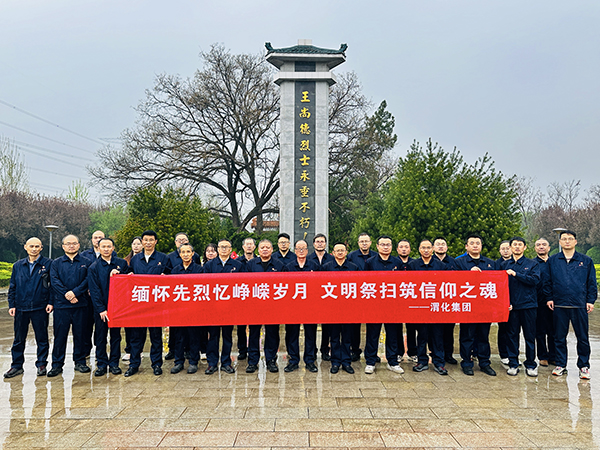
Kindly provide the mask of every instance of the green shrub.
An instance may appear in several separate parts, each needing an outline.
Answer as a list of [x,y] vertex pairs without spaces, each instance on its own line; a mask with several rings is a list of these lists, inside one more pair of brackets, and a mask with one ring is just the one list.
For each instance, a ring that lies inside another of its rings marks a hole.
[[5,262],[0,262],[0,287],[7,287],[9,284],[12,271],[12,268],[13,264]]
[[594,264],[600,264],[600,247],[594,246],[587,251],[586,255],[590,257],[593,260]]

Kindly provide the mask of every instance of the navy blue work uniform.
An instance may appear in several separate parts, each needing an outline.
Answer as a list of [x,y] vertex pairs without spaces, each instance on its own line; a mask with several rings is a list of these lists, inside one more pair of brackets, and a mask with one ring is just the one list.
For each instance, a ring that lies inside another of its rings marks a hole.
[[[508,321],[506,322],[498,322],[498,328],[497,341],[498,351],[500,358],[506,360],[508,359]],[[501,257],[495,261],[497,270],[501,270],[503,265],[506,260]]]
[[[455,364],[457,362],[453,360],[454,346],[454,333],[455,323],[449,323],[447,324],[442,324],[443,332],[443,340],[445,360],[450,361]],[[441,260],[436,253],[434,256],[446,265],[446,270],[455,270],[456,266],[456,259],[446,255]]]
[[[369,249],[366,255],[360,249],[349,253],[347,259],[358,267],[358,271],[365,271],[366,261],[377,254],[377,253]],[[362,324],[351,324],[352,333],[351,340],[351,352],[353,361],[357,361],[360,357],[362,351],[360,347],[361,335],[361,328]]]
[[[174,354],[174,365],[183,365],[185,361],[185,353],[186,347],[189,347],[189,364],[197,366],[200,359],[200,346],[201,334],[204,327],[198,326],[191,326],[187,327],[170,327],[170,336],[174,337],[168,341],[173,344],[171,348]],[[176,266],[170,271],[170,275],[196,274],[203,273],[203,267],[192,260],[191,264],[186,269],[182,263]]]
[[[398,324],[397,331],[398,353],[399,357],[401,357],[406,353],[409,358],[416,357],[417,353],[417,342],[416,338],[417,334],[417,328],[416,324],[410,323],[405,324]],[[398,257],[399,263],[398,270],[402,271],[406,271],[410,262],[414,258],[408,257],[406,262],[403,261],[401,257]],[[403,325],[406,329],[406,348],[405,345],[404,340]]]
[[[330,324],[321,324],[321,340],[320,344],[319,349],[324,360],[330,360],[330,350],[329,346],[330,338]],[[307,256],[307,260],[310,260],[316,263],[320,268],[327,263],[331,261],[335,261],[335,258],[330,254],[326,252],[323,255],[321,260],[316,252],[313,252]],[[316,359],[316,352],[315,357]]]
[[[155,250],[146,261],[146,259],[144,251],[133,256],[130,265],[132,272],[136,274],[149,274],[160,275],[166,271],[168,258],[165,254]],[[141,355],[146,341],[147,327],[137,327],[131,329],[131,347],[130,368],[139,368],[141,361]],[[151,343],[150,356],[152,367],[161,367],[163,362],[162,355],[162,327],[148,327]]]
[[[418,363],[424,365],[428,365],[429,359],[427,352],[427,345],[429,343],[433,364],[437,367],[444,367],[443,329],[442,324],[432,323],[427,324],[417,324],[417,351]],[[429,263],[425,263],[422,258],[415,259],[409,263],[408,270],[415,271],[445,271],[447,266],[434,256],[432,256]]]
[[18,370],[23,368],[25,346],[30,322],[34,331],[37,348],[36,368],[46,367],[49,350],[48,329],[49,315],[45,310],[50,301],[50,272],[52,261],[40,255],[32,264],[27,257],[14,263],[9,286],[8,297],[9,309],[15,308],[14,325],[14,341],[11,349],[12,357],[11,367]]
[[[221,360],[221,367],[231,366],[232,361],[231,357],[233,325],[227,325],[223,326],[208,326],[209,337],[207,347],[207,361],[210,366],[217,367],[219,360],[219,342],[220,334],[222,337]],[[205,273],[230,273],[235,274],[243,272],[243,264],[235,259],[228,258],[224,263],[219,256],[205,263],[203,269]]]
[[[118,368],[121,352],[120,346],[121,340],[121,332],[120,328],[109,328],[107,322],[102,321],[100,313],[108,310],[109,291],[110,273],[116,269],[121,274],[126,274],[129,270],[127,263],[124,259],[112,256],[110,262],[106,261],[101,257],[89,266],[88,273],[88,286],[93,306],[96,330],[95,334],[96,356],[96,362],[97,368],[104,369],[108,366]],[[110,334],[110,357],[107,353],[107,340]]]
[[[299,364],[300,360],[299,340],[300,328],[300,324],[286,324],[285,329],[286,330],[285,339],[286,348],[288,352],[289,364]],[[304,330],[305,343],[303,359],[305,364],[315,363],[317,324],[303,324]],[[297,259],[286,265],[286,271],[293,272],[312,272],[319,271],[320,267],[313,261],[307,259],[301,268]]]
[[[366,330],[365,357],[366,365],[375,366],[377,360],[377,356],[379,341],[381,330],[381,323],[366,323]],[[398,344],[397,340],[398,334],[398,323],[385,323],[386,341],[385,347],[386,351],[386,358],[390,366],[398,366]],[[390,255],[387,260],[382,259],[380,255],[376,255],[367,260],[365,268],[368,271],[398,271],[400,263],[399,259]]]
[[[183,264],[181,257],[177,250],[172,252],[167,255],[168,260],[167,263],[167,268],[164,273],[169,273],[177,266]],[[201,265],[201,260],[198,254],[194,252],[192,257],[192,261],[196,264]]]
[[547,261],[538,256],[534,259],[538,262],[540,269],[540,281],[537,286],[537,296],[538,306],[536,324],[536,342],[537,356],[539,360],[552,361],[553,365],[556,358],[556,353],[554,339],[554,334],[553,311],[548,307],[546,297],[544,294],[544,285],[548,283],[549,275],[549,271]]
[[[247,356],[248,348],[248,344],[247,325],[237,325],[236,327],[238,355],[238,359],[245,359]],[[245,271],[245,267],[248,260],[245,254],[238,257],[237,261],[241,262],[243,266],[243,270]],[[253,256],[251,259],[255,258]]]
[[[73,359],[75,364],[86,365],[86,350],[84,344],[84,335],[88,311],[93,308],[88,292],[87,273],[92,261],[77,254],[72,259],[65,255],[54,260],[50,272],[52,294],[50,300],[53,307],[53,323],[54,337],[52,353],[52,368],[62,368],[64,364],[69,330],[72,329],[73,341]],[[72,303],[64,297],[71,290],[77,299],[77,303]]]
[[[277,354],[280,342],[279,330],[280,324],[272,324],[270,325],[265,325],[265,338],[264,347],[265,359],[267,363],[272,361],[276,362],[277,358]],[[285,271],[285,267],[282,262],[271,257],[265,264],[259,256],[247,262],[245,268],[245,272],[280,272]],[[260,335],[261,325],[249,325],[248,364],[257,366],[260,358]]]
[[516,369],[519,365],[519,354],[520,332],[522,328],[526,349],[526,359],[523,365],[529,369],[534,369],[538,366],[535,361],[535,346],[537,305],[537,286],[540,281],[540,270],[537,261],[524,257],[515,260],[513,256],[502,264],[502,270],[512,270],[516,271],[516,276],[509,276],[509,286],[510,302],[512,309],[509,314],[508,327],[508,348],[509,366]]
[[[472,358],[473,353],[477,355],[480,368],[490,366],[491,348],[490,350],[489,336],[491,323],[461,323],[459,331],[459,342],[462,368],[473,368],[474,364]],[[462,271],[469,271],[476,266],[483,271],[496,270],[496,263],[492,260],[483,256],[474,258],[468,254],[455,260],[455,269]]]
[[295,253],[290,250],[285,254],[287,255],[283,256],[280,250],[274,253],[273,252],[272,257],[279,260],[286,266],[296,260],[296,256]]
[[589,320],[586,304],[594,304],[598,294],[597,289],[595,268],[592,259],[576,251],[568,262],[562,251],[548,258],[549,279],[544,288],[547,300],[554,302],[554,335],[556,351],[556,365],[564,368],[567,364],[567,349],[566,340],[570,322],[577,338],[577,367],[581,369],[590,365]]
[[[351,324],[337,324],[329,324],[331,347],[331,365],[339,367],[340,365],[344,367],[351,366],[351,352],[350,348],[351,332]],[[328,262],[322,266],[322,271],[357,271],[358,267],[346,259],[341,266],[334,258],[333,261]]]

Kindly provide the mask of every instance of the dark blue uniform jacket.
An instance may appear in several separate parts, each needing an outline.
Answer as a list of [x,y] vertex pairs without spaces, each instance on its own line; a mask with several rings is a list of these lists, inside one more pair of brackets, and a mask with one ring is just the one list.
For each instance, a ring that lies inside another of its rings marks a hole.
[[[174,267],[179,265],[184,263],[183,262],[177,250],[166,255],[168,259],[167,264],[167,268],[164,272],[170,273]],[[192,259],[193,262],[197,264],[201,264],[200,256],[196,253],[194,253]]]
[[360,249],[353,251],[349,254],[347,259],[358,267],[360,271],[366,270],[365,268],[367,260],[377,255],[377,253],[369,249],[368,255],[364,255]]
[[593,261],[589,257],[576,251],[568,265],[562,251],[549,258],[547,263],[549,275],[549,279],[544,288],[544,292],[548,301],[554,301],[554,305],[560,307],[568,307],[585,308],[587,302],[592,304],[596,301],[597,295],[596,275]]
[[430,260],[429,264],[425,264],[422,258],[414,259],[408,264],[408,270],[415,271],[429,270],[434,271],[442,271],[447,270],[447,266],[434,256]]
[[279,251],[273,253],[272,257],[281,261],[284,265],[284,266],[287,265],[295,260],[296,260],[296,255],[291,250],[284,256],[286,257],[282,256],[281,252]]
[[181,263],[173,268],[170,273],[174,275],[177,274],[197,274],[202,273],[204,272],[203,267],[199,264],[192,261],[192,263],[188,266],[187,270]]
[[311,260],[306,259],[304,266],[302,267],[299,266],[297,259],[286,265],[286,271],[294,272],[303,271],[320,271],[322,268],[318,264]]
[[107,310],[109,293],[109,289],[110,273],[113,269],[117,269],[122,274],[128,273],[129,267],[124,259],[116,257],[111,257],[110,264],[101,258],[97,259],[88,269],[88,285],[95,313],[98,314]]
[[153,274],[158,275],[164,273],[167,269],[168,256],[163,253],[154,250],[147,263],[144,252],[143,250],[142,252],[135,255],[131,258],[130,266],[133,273],[138,274]]
[[281,261],[273,258],[270,259],[266,270],[264,270],[262,265],[262,261],[260,257],[256,257],[246,263],[245,272],[277,272],[286,271],[285,267]]
[[242,263],[236,260],[230,258],[223,264],[221,259],[218,257],[209,261],[204,265],[203,270],[204,273],[238,273],[244,271],[244,267]]
[[539,264],[534,260],[524,257],[515,261],[513,257],[502,264],[502,270],[508,270],[512,269],[516,272],[516,276],[509,276],[509,285],[510,303],[514,309],[518,309],[537,308],[537,285],[540,280],[540,273]]
[[454,259],[455,270],[468,271],[474,267],[478,267],[482,270],[496,270],[496,262],[490,259],[480,255],[480,258],[473,258],[468,254],[460,258]]
[[408,267],[411,261],[415,260],[414,259],[410,257],[408,257],[407,262],[403,262],[401,258],[399,257],[398,256],[399,264],[399,270],[405,270],[403,271],[409,270]]
[[447,255],[445,256],[443,260],[439,259],[439,258],[436,253],[432,256],[437,259],[439,261],[446,265],[446,270],[455,270],[455,259]]
[[399,259],[395,257],[390,255],[387,260],[383,260],[379,254],[377,254],[371,258],[367,260],[365,270],[370,271],[393,271],[400,270],[400,263]]
[[542,306],[546,307],[547,302],[546,298],[544,294],[544,287],[549,280],[549,270],[547,262],[542,259],[538,256],[534,259],[538,262],[540,270],[540,281],[537,286],[537,294],[538,306]]
[[357,266],[351,262],[349,262],[347,258],[342,265],[339,265],[335,258],[331,261],[330,261],[323,265],[322,271],[359,271],[358,266]]
[[[87,274],[92,261],[78,254],[71,260],[68,256],[64,255],[53,261],[50,273],[52,291],[52,295],[50,301],[56,309],[78,308],[91,306],[88,290]],[[65,298],[65,294],[72,290],[79,302],[73,304]]]
[[314,252],[310,254],[309,254],[307,258],[308,260],[312,260],[313,261],[317,264],[321,266],[331,261],[334,261],[335,259],[332,255],[326,252],[325,252],[321,261],[319,261],[319,259],[316,253]]
[[32,311],[44,309],[50,302],[50,272],[52,261],[48,258],[39,255],[35,262],[32,273],[30,275],[30,266],[27,258],[22,259],[14,263],[9,286],[8,296],[9,308],[15,308],[21,311]]

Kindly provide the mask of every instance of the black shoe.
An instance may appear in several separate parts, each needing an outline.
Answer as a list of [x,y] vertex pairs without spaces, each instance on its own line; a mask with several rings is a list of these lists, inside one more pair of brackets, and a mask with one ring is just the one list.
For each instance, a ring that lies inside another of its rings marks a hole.
[[376,358],[376,363],[381,363],[381,359],[378,355]]
[[124,377],[129,377],[137,373],[138,373],[139,369],[138,368],[130,367],[129,367],[126,372],[125,371]]
[[90,367],[85,364],[75,364],[75,370],[81,373],[87,373],[91,372],[91,371]]
[[352,353],[351,356],[351,360],[352,362],[356,362],[360,360],[360,353]]
[[37,376],[46,376],[47,374],[46,366],[42,366],[37,368]]
[[310,372],[314,373],[318,372],[318,370],[317,366],[313,363],[306,363],[306,369]]
[[448,371],[446,370],[444,366],[435,366],[434,364],[434,369],[438,374],[443,375],[448,375]]
[[153,368],[153,372],[155,376],[159,376],[163,374],[163,371],[161,367],[159,366],[154,366]]
[[107,368],[105,367],[98,367],[94,373],[94,376],[98,377],[106,375],[107,371]]
[[474,373],[473,368],[469,367],[463,367],[462,369],[464,374],[470,376],[474,376]]
[[298,369],[299,367],[299,365],[295,363],[288,363],[284,369],[284,372],[292,372]]
[[494,369],[489,366],[490,365],[483,367],[480,368],[480,371],[490,376],[495,376],[497,375]]
[[228,374],[233,374],[235,373],[235,369],[230,365],[225,365],[227,366],[221,366],[221,370]]
[[21,368],[17,369],[17,368],[12,367],[4,374],[4,378],[12,378],[16,376],[20,375],[24,373],[24,370]]
[[355,372],[352,366],[350,365],[344,365],[342,367],[344,371],[350,374],[354,374]]
[[47,377],[55,377],[59,375],[59,374],[63,372],[63,368],[61,367],[54,367],[47,373]]
[[450,355],[445,358],[445,362],[449,363],[450,364],[454,365],[458,364],[458,362],[454,357]]
[[277,363],[273,360],[267,362],[267,369],[272,373],[276,373],[279,371]]
[[198,370],[198,365],[196,364],[189,364],[187,371],[188,374],[193,374],[197,372]]
[[254,364],[249,364],[246,369],[246,373],[253,373],[257,371],[258,369],[258,365]]
[[332,365],[330,369],[330,373],[335,374],[339,372],[340,366],[336,365]]
[[183,364],[177,364],[173,366],[171,370],[170,369],[171,374],[176,374],[182,371],[184,368]]
[[214,374],[216,371],[217,373],[218,367],[216,366],[210,366],[205,370],[205,374],[210,375]]
[[330,361],[331,359],[331,357],[329,353],[322,353],[321,357],[323,361]]
[[116,366],[112,367],[109,367],[109,370],[112,375],[118,375],[122,374],[122,370],[120,367]]
[[429,368],[428,364],[426,364],[418,363],[417,365],[413,366],[412,370],[416,372],[421,372],[429,369]]
[[248,355],[247,354],[247,350],[240,350],[238,354],[238,360],[244,360],[246,359]]
[[173,351],[169,350],[167,354],[165,355],[164,359],[166,360],[170,360],[174,359],[175,356]]

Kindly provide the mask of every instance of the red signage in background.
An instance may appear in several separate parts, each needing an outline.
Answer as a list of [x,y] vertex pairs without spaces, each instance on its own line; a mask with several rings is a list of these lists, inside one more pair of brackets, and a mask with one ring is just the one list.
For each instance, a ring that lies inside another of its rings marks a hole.
[[359,323],[463,323],[504,322],[508,320],[509,296],[507,275],[504,271],[461,272],[311,272],[168,275],[117,275],[111,278],[108,313],[110,327],[228,325],[245,324]]

